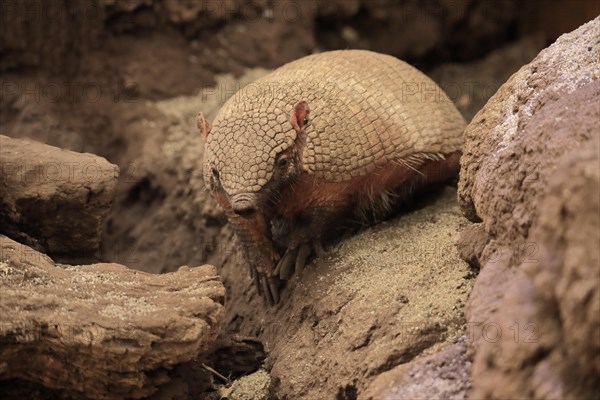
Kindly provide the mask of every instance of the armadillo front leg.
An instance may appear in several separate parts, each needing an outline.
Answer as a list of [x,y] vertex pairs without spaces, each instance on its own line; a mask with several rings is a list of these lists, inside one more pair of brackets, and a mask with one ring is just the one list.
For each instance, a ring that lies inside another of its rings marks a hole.
[[243,218],[236,215],[232,214],[229,219],[242,246],[243,253],[249,265],[252,277],[256,285],[258,291],[265,299],[271,305],[279,302],[279,291],[280,281],[274,274],[275,266],[279,260],[279,255],[275,249],[271,237],[270,224],[263,214],[257,214],[251,218]]
[[319,257],[325,256],[325,252],[322,245],[327,231],[339,228],[338,223],[341,217],[349,207],[350,204],[349,199],[338,199],[337,201],[320,205],[297,217],[292,226],[286,251],[283,256],[279,261],[275,270],[275,275],[284,280],[290,279],[294,273],[299,274],[302,272],[309,257],[313,254]]

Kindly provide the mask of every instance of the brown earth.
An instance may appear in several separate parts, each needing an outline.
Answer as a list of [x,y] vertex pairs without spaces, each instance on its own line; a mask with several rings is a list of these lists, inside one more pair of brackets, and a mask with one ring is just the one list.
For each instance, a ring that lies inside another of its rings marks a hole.
[[283,292],[280,305],[269,308],[258,295],[244,266],[231,257],[220,272],[227,286],[227,331],[249,335],[257,335],[265,345],[268,355],[266,364],[273,381],[272,392],[276,398],[359,398],[378,375],[422,355],[430,354],[455,341],[463,332],[462,304],[470,291],[470,284],[473,274],[466,264],[460,261],[454,245],[464,221],[457,211],[454,200],[455,192],[449,189],[426,207],[364,231],[328,249],[329,256],[308,266],[300,278],[294,277]]

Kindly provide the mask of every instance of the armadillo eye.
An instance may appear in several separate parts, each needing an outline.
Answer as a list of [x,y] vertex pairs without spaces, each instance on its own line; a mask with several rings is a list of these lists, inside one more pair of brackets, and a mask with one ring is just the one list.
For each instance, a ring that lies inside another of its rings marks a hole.
[[288,159],[284,157],[282,157],[277,161],[277,165],[282,168],[287,166],[288,164]]
[[219,177],[219,173],[217,169],[216,168],[212,168],[212,173],[214,177],[218,179]]

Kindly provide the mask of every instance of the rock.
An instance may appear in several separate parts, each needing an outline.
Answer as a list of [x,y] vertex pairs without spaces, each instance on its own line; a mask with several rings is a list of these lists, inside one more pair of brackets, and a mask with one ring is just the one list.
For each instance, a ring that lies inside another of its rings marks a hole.
[[262,369],[258,371],[234,381],[227,396],[224,400],[267,400],[269,393],[269,388],[271,383],[271,379],[268,373]]
[[102,226],[109,213],[115,192],[118,175],[118,167],[95,155],[64,150],[32,141],[13,139],[0,135],[0,156],[2,160],[0,174],[2,189],[0,196],[0,232],[63,261],[94,260],[99,250]]
[[470,350],[474,354],[472,398],[592,398],[600,396],[600,386],[595,378],[600,370],[600,280],[598,276],[600,230],[599,203],[600,178],[598,173],[600,136],[598,129],[600,93],[600,17],[565,35],[511,78],[473,119],[467,130],[459,187],[459,201],[464,214],[474,221],[483,221],[461,238],[461,255],[482,267],[465,310]]
[[[518,398],[551,399],[574,398],[579,399],[596,398],[600,393],[597,377],[600,372],[600,281],[597,268],[600,263],[600,251],[596,245],[600,240],[600,223],[599,208],[600,174],[598,167],[600,160],[600,141],[595,140],[591,146],[568,153],[557,162],[557,167],[570,173],[559,174],[549,182],[548,191],[540,204],[544,211],[532,231],[530,241],[538,246],[535,256],[517,266],[518,270],[504,287],[505,294],[496,304],[497,314],[490,324],[492,336],[479,342],[474,363],[474,387],[473,398]],[[481,315],[470,309],[471,320]],[[494,269],[487,266],[484,271]]]
[[481,268],[479,261],[482,257],[483,250],[487,244],[487,236],[481,223],[468,226],[461,232],[460,240],[457,244],[457,248],[462,259],[466,261],[473,267],[477,269]]
[[[544,50],[529,64],[521,69],[506,82],[475,117],[465,131],[465,144],[461,161],[461,171],[458,194],[461,207],[469,218],[476,221],[482,218],[488,232],[492,232],[494,226],[510,225],[510,229],[505,230],[506,234],[524,235],[530,222],[522,219],[530,215],[514,209],[515,220],[508,200],[524,195],[517,193],[523,184],[533,195],[544,187],[543,177],[538,176],[546,165],[554,165],[555,157],[589,137],[591,132],[574,133],[575,137],[562,140],[551,132],[546,132],[544,137],[523,138],[522,130],[539,109],[582,86],[600,78],[600,66],[597,61],[600,56],[600,20],[597,18],[571,33],[562,36],[555,44]],[[544,157],[540,157],[539,148],[545,146],[547,138],[555,141]],[[526,147],[524,141],[531,141],[532,150]]]
[[[549,352],[545,360],[533,369],[533,392],[537,398],[563,397],[586,398],[600,397],[600,384],[597,379],[600,374],[600,277],[598,273],[600,262],[600,249],[597,245],[600,241],[600,169],[600,141],[597,135],[589,147],[571,152],[560,159],[558,168],[569,173],[556,175],[549,183],[548,193],[541,206],[546,211],[540,218],[538,227],[532,232],[532,242],[540,244],[539,263],[530,263],[524,266],[527,276],[532,278],[529,284],[534,290],[533,304],[537,312],[533,321],[539,329],[540,347]],[[546,382],[547,373],[559,375],[563,380],[556,382]],[[594,100],[598,117],[598,104],[600,93],[597,84]],[[543,338],[548,329],[554,329],[553,333]],[[525,347],[525,341],[521,341],[521,347]],[[526,371],[520,371],[522,377]]]
[[213,343],[220,331],[220,324],[224,315],[223,300],[226,292],[213,266],[206,265],[196,268],[182,267],[177,272],[163,275],[155,275],[134,271],[117,264],[96,264],[81,266],[70,266],[55,264],[47,256],[0,235],[0,337],[0,359],[4,360],[0,372],[0,379],[16,379],[28,380],[79,398],[141,398],[152,393],[169,379],[166,371],[176,365],[196,358]]
[[[483,321],[488,327],[482,338],[475,337],[476,356],[474,362],[474,398],[593,398],[600,395],[600,386],[596,378],[600,372],[600,281],[597,268],[600,263],[600,225],[599,208],[600,172],[599,136],[596,132],[595,138],[555,159],[554,173],[548,176],[544,193],[540,194],[535,205],[539,215],[530,229],[526,244],[528,251],[516,258],[514,249],[506,248],[504,265],[488,260],[481,274],[494,275],[493,279],[482,281],[478,278],[467,308],[468,322]],[[595,128],[585,124],[600,120],[597,104],[600,99],[600,81],[596,81],[545,107],[530,121],[525,130],[529,138],[540,132],[551,132],[561,138]],[[567,117],[560,114],[568,104],[578,111]],[[493,310],[482,310],[482,303],[490,304]]]
[[466,336],[462,336],[456,343],[434,354],[397,367],[378,376],[373,382],[366,393],[361,397],[367,400],[397,400],[436,399],[461,400],[466,399],[471,385],[470,378],[471,362],[467,354]]

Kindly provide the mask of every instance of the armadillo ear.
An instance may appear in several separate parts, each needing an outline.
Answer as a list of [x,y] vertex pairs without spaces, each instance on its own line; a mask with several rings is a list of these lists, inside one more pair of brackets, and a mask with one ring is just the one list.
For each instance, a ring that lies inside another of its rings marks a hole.
[[309,121],[309,116],[310,110],[307,102],[303,100],[296,104],[290,118],[290,121],[295,130],[299,133],[304,131],[305,128]]
[[210,132],[212,127],[210,123],[207,122],[203,116],[202,112],[199,112],[196,117],[197,126],[199,130],[203,133],[203,138],[206,140]]

